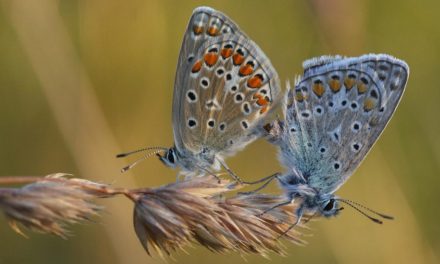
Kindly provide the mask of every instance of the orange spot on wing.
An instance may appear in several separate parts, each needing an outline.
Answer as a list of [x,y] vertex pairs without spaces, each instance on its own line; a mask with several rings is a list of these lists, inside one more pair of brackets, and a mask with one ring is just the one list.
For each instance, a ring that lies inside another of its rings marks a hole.
[[207,30],[208,35],[212,36],[216,36],[219,32],[219,29],[216,27],[212,27],[208,28],[208,32]]
[[335,92],[335,93],[340,91],[341,85],[340,81],[337,79],[331,79],[329,82],[329,86],[332,91]]
[[196,25],[193,26],[193,31],[195,35],[200,35],[203,31],[203,27]]
[[366,92],[368,87],[367,87],[366,83],[365,85],[362,81],[359,81],[357,84],[357,89],[359,94],[362,94]]
[[247,84],[248,87],[253,88],[259,88],[261,87],[263,83],[263,79],[261,75],[258,74],[248,79]]
[[269,103],[265,98],[261,98],[257,100],[257,104],[261,106],[265,106]]
[[364,102],[364,110],[367,111],[367,112],[372,110],[376,105],[376,100],[375,100],[371,98],[367,98]]
[[196,62],[195,63],[193,66],[191,71],[193,72],[191,73],[195,73],[199,72],[202,66],[202,61],[200,60]]
[[346,77],[344,81],[344,86],[345,86],[347,90],[351,90],[353,87],[355,83],[355,79],[354,78]]
[[210,52],[206,54],[205,53],[204,59],[205,63],[209,66],[211,67],[212,66],[216,63],[218,59],[218,55],[214,52]]
[[253,73],[253,69],[252,65],[248,64],[247,64],[245,65],[244,65],[240,68],[239,73],[241,76],[245,76],[249,75]]
[[233,52],[232,48],[224,48],[223,50],[222,48],[221,55],[223,58],[224,59],[229,58],[232,54]]
[[315,94],[319,97],[322,97],[323,93],[324,95],[325,90],[324,86],[322,82],[318,82],[320,83],[314,83],[312,89]]
[[254,94],[253,98],[258,100],[256,101],[257,105],[261,106],[265,106],[269,104],[270,100],[266,97],[260,94],[256,93],[257,94]]
[[260,114],[262,114],[266,112],[267,112],[268,108],[268,106],[263,106],[260,111]]
[[233,64],[236,65],[240,65],[242,64],[244,60],[244,56],[238,53],[235,53],[233,56]]

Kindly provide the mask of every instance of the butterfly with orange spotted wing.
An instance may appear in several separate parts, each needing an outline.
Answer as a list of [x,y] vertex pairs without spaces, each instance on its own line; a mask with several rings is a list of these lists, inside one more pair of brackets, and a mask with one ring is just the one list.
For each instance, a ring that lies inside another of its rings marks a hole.
[[[257,45],[245,35],[232,20],[220,12],[208,7],[199,7],[194,10],[187,27],[180,53],[175,80],[173,102],[172,116],[174,136],[174,146],[170,148],[154,147],[140,150],[153,150],[163,163],[170,167],[180,167],[186,176],[205,174],[220,170],[222,165],[236,180],[240,180],[224,163],[223,159],[242,149],[258,137],[258,131],[257,127],[265,121],[278,100],[280,91],[278,75],[269,60]],[[126,156],[136,151],[118,155],[118,157]],[[127,170],[138,162],[122,169]]]
[[336,216],[342,207],[337,206],[339,202],[347,204],[377,223],[383,222],[360,210],[362,208],[387,220],[393,218],[372,210],[355,202],[337,197],[334,193],[354,172],[369,152],[391,118],[404,92],[409,74],[409,67],[405,62],[386,54],[370,54],[359,57],[348,58],[325,56],[309,60],[303,63],[304,75],[297,79],[292,90],[288,84],[283,110],[284,118],[267,126],[269,140],[279,146],[280,161],[288,169],[283,175],[277,178],[287,197],[287,201],[279,206],[298,200],[297,218],[292,227],[299,223],[304,213],[317,213],[326,217]]

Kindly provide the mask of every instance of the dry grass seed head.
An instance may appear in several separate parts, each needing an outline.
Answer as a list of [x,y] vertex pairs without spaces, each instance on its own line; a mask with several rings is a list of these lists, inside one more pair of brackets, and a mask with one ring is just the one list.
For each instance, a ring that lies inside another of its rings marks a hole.
[[[233,251],[241,253],[252,253],[265,255],[269,252],[284,254],[278,237],[294,222],[295,204],[277,208],[261,215],[267,209],[281,202],[282,198],[270,195],[255,195],[237,196],[230,198],[225,198],[220,194],[240,188],[225,181],[218,183],[214,177],[202,177],[183,182],[175,183],[163,187],[143,191],[138,190],[133,197],[135,202],[134,217],[135,230],[142,244],[149,254],[149,245],[160,253],[170,254],[188,243],[196,242],[215,252],[224,252]],[[293,229],[284,236],[288,241],[299,244],[303,243],[297,230]]]

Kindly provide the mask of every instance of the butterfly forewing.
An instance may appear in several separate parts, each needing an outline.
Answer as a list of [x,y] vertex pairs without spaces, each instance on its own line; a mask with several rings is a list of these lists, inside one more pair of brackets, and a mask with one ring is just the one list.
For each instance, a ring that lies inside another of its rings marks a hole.
[[184,125],[179,126],[182,140],[186,148],[196,152],[206,147],[216,152],[232,152],[253,140],[253,128],[266,117],[277,98],[279,93],[278,77],[270,62],[258,47],[248,38],[228,34],[206,41],[195,55],[195,60],[186,80],[184,99],[178,110],[179,118]]
[[195,10],[190,20],[181,50],[174,91],[173,112],[173,122],[176,147],[182,152],[197,153],[206,149],[221,154],[232,153],[254,139],[252,135],[254,126],[266,117],[279,93],[278,77],[270,62],[261,50],[241,32],[234,22],[219,12],[212,9],[203,7]]
[[315,188],[322,193],[332,193],[349,177],[362,161],[383,130],[390,119],[400,99],[405,87],[409,73],[408,66],[404,62],[387,55],[367,55],[357,58],[350,58],[342,59],[341,57],[310,60],[306,63],[305,74],[287,94],[284,112],[286,118],[281,138],[281,155],[284,166],[296,168],[302,178],[306,180],[310,187]]

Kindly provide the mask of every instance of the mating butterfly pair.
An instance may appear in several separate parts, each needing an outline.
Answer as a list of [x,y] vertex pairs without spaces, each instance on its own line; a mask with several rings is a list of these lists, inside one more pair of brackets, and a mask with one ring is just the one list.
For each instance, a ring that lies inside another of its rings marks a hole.
[[[297,198],[302,200],[297,212],[297,223],[305,211],[317,212],[325,216],[333,216],[339,212],[338,201],[354,207],[359,204],[332,195],[354,172],[378,138],[393,114],[404,91],[410,70],[406,63],[391,56],[370,54],[352,58],[326,56],[309,60],[303,63],[304,75],[296,80],[293,89],[288,85],[282,108],[284,118],[265,125],[280,96],[280,85],[277,73],[261,49],[242,32],[234,22],[222,13],[207,7],[199,7],[194,10],[185,34],[179,57],[174,89],[173,110],[174,148],[146,148],[154,151],[144,157],[155,153],[165,165],[172,167],[180,167],[185,175],[212,174],[223,166],[234,177],[239,180],[223,161],[224,157],[233,154],[258,138],[264,136],[279,147],[281,163],[287,168],[286,172],[277,178],[288,199],[286,204]],[[387,216],[372,212],[383,217]],[[118,155],[125,156],[130,153]]]

